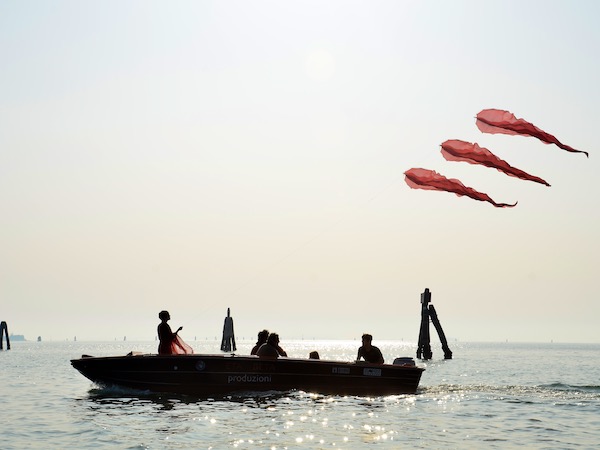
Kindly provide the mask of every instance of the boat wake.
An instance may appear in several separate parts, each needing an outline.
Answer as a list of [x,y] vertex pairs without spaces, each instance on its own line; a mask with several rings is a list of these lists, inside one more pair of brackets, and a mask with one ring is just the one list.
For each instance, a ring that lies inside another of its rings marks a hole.
[[147,397],[154,395],[151,391],[145,390],[141,390],[123,387],[115,385],[106,386],[98,385],[94,385],[88,392],[90,398],[103,398],[122,397],[126,396]]

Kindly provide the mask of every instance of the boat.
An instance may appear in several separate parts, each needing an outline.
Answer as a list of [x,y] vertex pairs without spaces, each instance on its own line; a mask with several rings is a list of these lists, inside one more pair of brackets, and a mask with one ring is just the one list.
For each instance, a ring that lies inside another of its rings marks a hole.
[[364,362],[345,362],[328,360],[287,358],[267,359],[252,355],[245,356],[232,354],[222,355],[210,354],[164,355],[133,353],[123,356],[110,356],[96,357],[87,355],[71,360],[72,366],[94,383],[103,386],[114,386],[158,393],[171,393],[207,397],[221,397],[233,394],[300,391],[323,394],[366,396],[377,396],[416,393],[424,368],[416,366],[412,358],[397,358],[393,364],[375,364]]

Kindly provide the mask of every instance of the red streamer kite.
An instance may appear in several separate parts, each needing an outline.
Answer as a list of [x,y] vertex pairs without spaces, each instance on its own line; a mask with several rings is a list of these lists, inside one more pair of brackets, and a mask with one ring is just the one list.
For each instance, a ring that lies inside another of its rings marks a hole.
[[445,159],[449,161],[463,161],[472,164],[479,164],[487,167],[494,168],[508,175],[522,179],[531,181],[550,186],[546,181],[538,177],[529,174],[519,169],[512,166],[505,161],[499,158],[486,148],[481,147],[476,143],[471,143],[460,140],[448,140],[441,144],[441,152]]
[[497,207],[512,207],[516,206],[517,202],[513,204],[497,203],[490,198],[487,194],[479,192],[462,184],[458,179],[449,179],[432,170],[417,168],[413,168],[405,171],[405,180],[409,187],[416,189],[432,190],[445,191],[454,193],[458,196],[466,196],[479,201],[486,201]]
[[589,158],[588,152],[577,150],[562,143],[552,135],[538,128],[534,125],[521,118],[517,119],[513,114],[507,111],[494,109],[486,109],[478,113],[476,117],[477,118],[476,125],[483,133],[489,133],[494,134],[499,133],[511,135],[521,135],[534,137],[547,144],[555,144],[560,148],[570,152],[583,153]]

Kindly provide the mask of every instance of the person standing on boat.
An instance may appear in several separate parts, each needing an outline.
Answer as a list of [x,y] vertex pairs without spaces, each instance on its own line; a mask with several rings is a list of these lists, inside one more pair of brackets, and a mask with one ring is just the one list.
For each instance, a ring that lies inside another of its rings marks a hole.
[[262,358],[277,358],[280,356],[287,356],[287,353],[280,347],[279,342],[279,337],[277,333],[271,333],[268,337],[267,342],[261,345],[256,354]]
[[259,348],[265,343],[266,343],[269,336],[269,331],[265,329],[258,333],[258,335],[256,344],[251,351],[251,355],[256,355]]
[[166,321],[170,320],[170,315],[168,311],[164,310],[159,313],[159,319],[161,319],[161,323],[159,324],[157,329],[159,341],[158,354],[160,355],[183,354],[193,354],[193,349],[178,336],[178,332],[184,328],[180,326],[174,334]]
[[358,349],[357,362],[360,361],[361,357],[367,362],[377,364],[384,364],[384,358],[379,348],[371,344],[372,340],[372,335],[368,334],[362,334],[362,346]]

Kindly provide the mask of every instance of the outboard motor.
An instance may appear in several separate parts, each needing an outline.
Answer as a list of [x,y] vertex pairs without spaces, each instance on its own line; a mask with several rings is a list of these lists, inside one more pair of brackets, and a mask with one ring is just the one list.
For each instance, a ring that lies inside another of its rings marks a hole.
[[416,365],[414,359],[411,357],[399,357],[394,359],[393,364],[393,365],[410,366],[412,367]]

